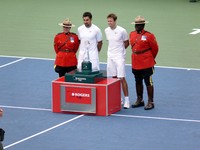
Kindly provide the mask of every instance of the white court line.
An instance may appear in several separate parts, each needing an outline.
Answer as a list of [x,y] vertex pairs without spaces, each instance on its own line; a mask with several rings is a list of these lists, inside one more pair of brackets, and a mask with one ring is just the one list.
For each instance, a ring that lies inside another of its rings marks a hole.
[[51,111],[51,109],[41,108],[37,108],[25,107],[11,106],[0,105],[0,107],[5,108],[17,109],[30,110],[44,111]]
[[12,64],[16,63],[25,59],[26,59],[24,56],[23,58],[16,60],[6,64],[0,66],[0,68],[2,68]]
[[[177,69],[188,70],[193,70],[200,71],[200,69],[196,68],[191,68],[177,67],[163,66],[154,66],[157,68],[173,69]],[[47,60],[56,60],[54,59],[46,58],[32,57],[25,57],[28,59],[32,59]],[[0,55],[0,57],[6,57],[10,58],[8,57],[13,58],[25,58],[21,56],[14,56]],[[100,64],[108,64],[105,62],[100,62]],[[131,66],[131,64],[126,64],[126,66]]]
[[[111,116],[122,117],[133,118],[148,119],[160,120],[173,121],[188,122],[200,123],[200,120],[188,119],[172,118],[162,117],[158,117],[144,116],[128,115],[115,114],[111,114]],[[47,111],[51,111],[51,109],[39,108],[23,107],[10,106],[0,105],[1,108],[7,108],[16,109],[31,110]]]
[[32,138],[40,135],[44,133],[54,129],[61,126],[73,121],[84,116],[85,115],[80,115],[78,116],[73,118],[69,120],[54,126],[43,131],[37,133],[33,135],[28,137],[16,142],[4,147],[4,149],[6,149],[15,145],[23,142]]
[[185,119],[173,118],[159,117],[154,117],[146,116],[142,116],[128,115],[113,114],[111,115],[113,116],[122,117],[133,118],[148,119],[160,120],[173,121],[188,122],[200,123],[200,120]]
[[4,55],[0,55],[0,57],[11,58],[22,58],[33,59],[46,60],[56,60],[54,59],[49,58],[45,58],[33,57],[29,57],[15,56],[10,56]]

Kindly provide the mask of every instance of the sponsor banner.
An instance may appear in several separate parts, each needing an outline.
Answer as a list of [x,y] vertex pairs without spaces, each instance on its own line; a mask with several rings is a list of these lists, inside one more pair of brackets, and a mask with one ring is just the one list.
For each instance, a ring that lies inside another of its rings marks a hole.
[[66,91],[65,96],[66,96],[65,99],[66,103],[70,103],[85,104],[90,104],[92,103],[92,99],[91,94],[92,94],[92,90],[91,88],[77,87],[65,87],[65,93]]

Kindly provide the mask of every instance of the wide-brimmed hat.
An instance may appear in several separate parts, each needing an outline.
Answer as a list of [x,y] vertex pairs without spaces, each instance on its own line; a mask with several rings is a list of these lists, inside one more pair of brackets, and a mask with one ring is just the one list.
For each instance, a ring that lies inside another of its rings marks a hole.
[[66,19],[61,23],[59,23],[60,26],[67,27],[75,27],[74,23],[73,25],[70,19],[68,18]]
[[133,24],[142,24],[149,23],[149,21],[145,21],[145,18],[142,16],[137,16],[134,21],[135,22],[130,23]]

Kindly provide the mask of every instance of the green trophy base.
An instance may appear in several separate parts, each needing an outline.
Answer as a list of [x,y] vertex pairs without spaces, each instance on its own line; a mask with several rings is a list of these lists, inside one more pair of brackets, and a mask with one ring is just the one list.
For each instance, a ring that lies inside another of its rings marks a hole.
[[69,82],[84,83],[94,83],[99,82],[102,77],[103,77],[103,73],[99,72],[100,73],[86,74],[81,74],[79,71],[77,74],[77,72],[74,74],[65,74],[65,82]]
[[82,71],[77,71],[73,74],[65,74],[65,82],[69,82],[84,83],[95,83],[99,81],[101,77],[102,78],[103,77],[103,73],[99,71],[92,71],[92,65],[90,61],[84,61],[82,64]]

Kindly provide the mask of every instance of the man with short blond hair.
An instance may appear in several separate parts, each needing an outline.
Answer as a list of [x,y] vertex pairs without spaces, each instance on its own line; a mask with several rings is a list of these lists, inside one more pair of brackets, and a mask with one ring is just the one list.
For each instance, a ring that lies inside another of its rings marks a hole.
[[129,45],[128,35],[126,30],[120,26],[117,25],[117,16],[114,14],[112,13],[107,16],[108,27],[105,30],[106,38],[108,42],[108,47],[107,56],[108,54],[107,63],[107,75],[112,77],[115,78],[119,78],[121,81],[122,88],[124,95],[125,99],[123,108],[128,109],[130,106],[129,98],[128,93],[128,86],[125,77],[126,49]]

